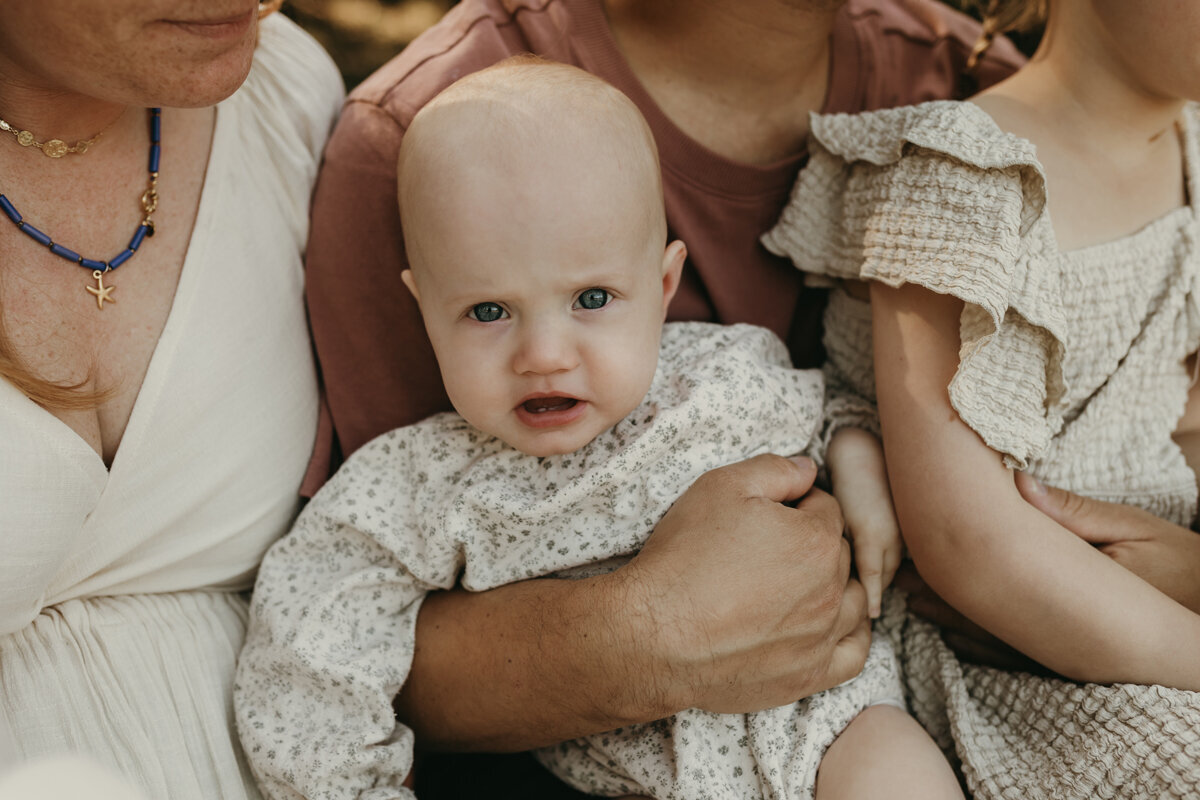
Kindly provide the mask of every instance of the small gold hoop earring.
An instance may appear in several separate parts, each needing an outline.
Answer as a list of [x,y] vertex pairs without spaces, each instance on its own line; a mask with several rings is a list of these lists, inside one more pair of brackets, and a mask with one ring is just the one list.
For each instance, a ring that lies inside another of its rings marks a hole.
[[283,0],[264,0],[258,4],[258,17],[260,20],[279,10],[283,4]]

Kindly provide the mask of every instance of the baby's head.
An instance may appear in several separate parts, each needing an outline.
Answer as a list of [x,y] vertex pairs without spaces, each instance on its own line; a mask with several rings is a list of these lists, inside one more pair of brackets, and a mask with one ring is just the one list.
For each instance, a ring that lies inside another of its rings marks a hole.
[[662,324],[686,254],[681,242],[668,246],[660,172],[653,137],[637,108],[615,88],[579,69],[526,57],[510,60],[464,78],[447,88],[416,115],[404,138],[399,160],[399,203],[410,269],[402,276],[419,303],[450,400],[468,422],[527,454],[544,456],[575,451],[624,418],[642,401],[656,369]]

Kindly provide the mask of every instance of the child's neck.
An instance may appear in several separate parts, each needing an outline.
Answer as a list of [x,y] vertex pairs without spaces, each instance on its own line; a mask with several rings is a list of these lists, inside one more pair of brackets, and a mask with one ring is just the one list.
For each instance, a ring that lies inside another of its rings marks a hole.
[[1024,70],[973,99],[1004,129],[1034,142],[1047,176],[1050,215],[1061,251],[1073,250],[1126,236],[1187,202],[1182,146],[1177,127],[1184,100],[1159,96],[1141,86],[1127,70],[1083,31],[1061,25],[1047,29],[1047,39]]

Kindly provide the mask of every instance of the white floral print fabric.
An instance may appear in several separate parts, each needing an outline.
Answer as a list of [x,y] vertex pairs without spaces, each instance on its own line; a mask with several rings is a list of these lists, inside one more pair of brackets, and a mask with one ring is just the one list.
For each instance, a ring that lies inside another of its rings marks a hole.
[[[527,457],[449,413],[382,435],[355,453],[303,512],[292,532],[271,549],[261,568],[235,688],[236,714],[248,758],[268,798],[407,798],[412,792],[401,785],[412,764],[413,734],[393,717],[392,703],[411,666],[416,615],[426,592],[461,585],[476,592],[523,579],[615,568],[639,549],[671,504],[704,472],[760,453],[813,453],[822,418],[822,381],[819,372],[793,370],[782,342],[765,330],[749,326],[678,323],[665,326],[657,376],[644,402],[623,421],[576,453],[544,458]],[[661,798],[809,797],[820,757],[837,733],[863,708],[876,701],[900,702],[899,674],[889,643],[879,638],[862,677],[824,693],[779,709],[748,715],[718,715],[697,711],[560,745],[539,753],[546,766],[579,789],[605,795],[639,793]]]

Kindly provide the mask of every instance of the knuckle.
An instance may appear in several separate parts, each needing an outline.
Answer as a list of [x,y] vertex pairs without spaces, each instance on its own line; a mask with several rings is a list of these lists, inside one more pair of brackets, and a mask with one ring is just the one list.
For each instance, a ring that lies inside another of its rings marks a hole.
[[833,580],[822,585],[816,594],[814,611],[822,620],[831,624],[836,620],[842,605],[845,593],[844,587]]
[[845,521],[837,501],[829,495],[815,491],[808,494],[804,508],[808,521],[808,532],[811,538],[829,543],[834,543],[842,539],[846,528]]
[[771,481],[782,483],[792,481],[800,469],[791,460],[774,453],[766,453],[756,456],[753,460],[765,470],[770,470],[772,474]]
[[839,568],[844,558],[850,557],[850,542],[839,534],[835,536],[831,535],[820,535],[811,537],[807,543],[808,556],[824,571]]
[[1077,518],[1082,518],[1087,515],[1091,506],[1088,500],[1080,495],[1072,493],[1065,492],[1062,494],[1061,505],[1064,511],[1070,516]]
[[701,475],[693,484],[693,488],[699,491],[702,495],[719,494],[725,494],[735,489],[739,484],[735,471],[730,467],[724,467],[712,470]]

